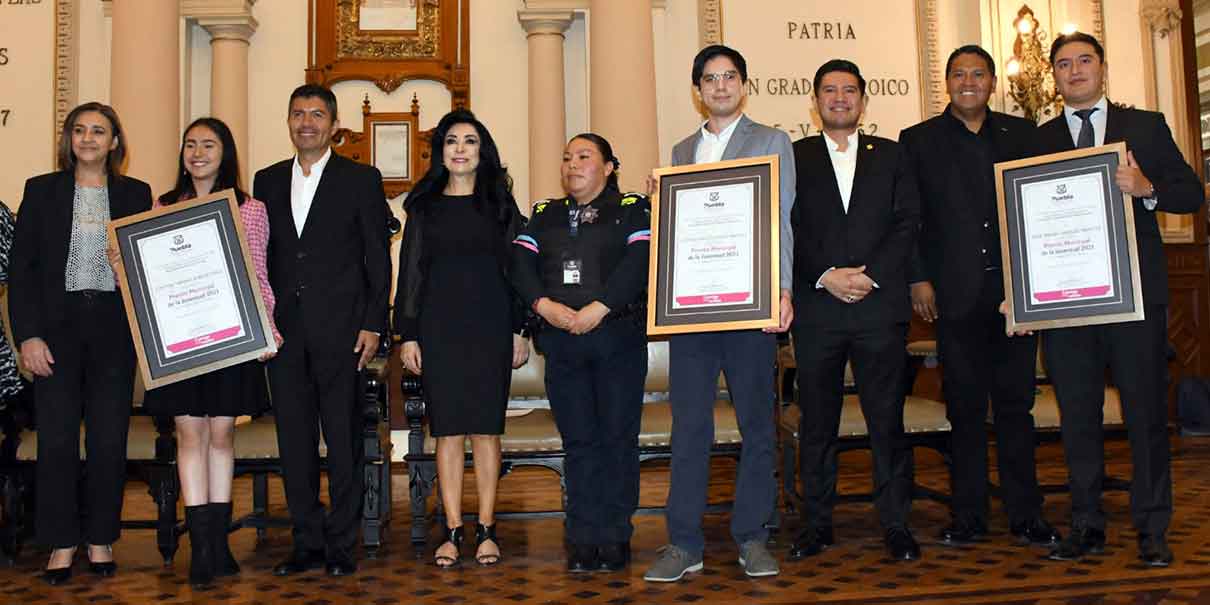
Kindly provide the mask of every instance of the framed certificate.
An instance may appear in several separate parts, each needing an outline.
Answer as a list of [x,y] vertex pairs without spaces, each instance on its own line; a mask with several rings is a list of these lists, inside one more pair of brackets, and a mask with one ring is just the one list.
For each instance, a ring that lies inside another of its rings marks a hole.
[[1118,188],[1114,176],[1119,165],[1126,162],[1126,145],[1119,143],[995,164],[1004,285],[1008,309],[1007,322],[1010,330],[1031,330],[1143,320],[1144,316],[1132,200]]
[[773,155],[713,163],[661,168],[653,172],[658,183],[652,203],[647,331],[649,335],[777,327],[779,322],[779,156]]
[[115,242],[122,259],[118,279],[144,384],[150,389],[258,358],[262,353],[277,351],[246,240],[234,190],[227,190],[110,222],[110,242]]
[[412,121],[378,121],[371,124],[372,130],[371,163],[380,170],[384,181],[391,180],[412,181],[410,170],[411,164],[410,146]]

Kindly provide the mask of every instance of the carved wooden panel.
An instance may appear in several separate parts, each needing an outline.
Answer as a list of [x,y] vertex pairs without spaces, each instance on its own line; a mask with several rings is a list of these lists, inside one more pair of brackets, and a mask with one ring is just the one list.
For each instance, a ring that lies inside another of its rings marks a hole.
[[1181,378],[1188,376],[1210,376],[1210,356],[1205,348],[1210,341],[1210,280],[1207,275],[1208,251],[1206,245],[1190,244],[1186,245],[1166,245],[1169,274],[1168,337],[1175,350],[1175,358],[1169,362],[1170,381],[1168,386],[1170,417],[1175,415],[1175,387]]
[[[410,190],[428,168],[429,161],[420,159],[422,154],[426,158],[430,155],[427,141],[431,140],[431,132],[426,136],[418,129],[419,103],[414,94],[410,112],[373,112],[367,95],[362,105],[363,125],[360,133],[347,128],[340,128],[333,138],[333,151],[355,161],[380,167],[383,172],[384,189],[388,199],[392,199]],[[385,168],[382,162],[375,162],[375,127],[385,125],[398,126],[406,132],[406,169],[395,173]]]
[[[329,85],[345,80],[365,80],[374,82],[384,92],[390,93],[408,80],[427,79],[443,82],[450,89],[454,108],[468,107],[470,80],[469,0],[309,0],[309,34],[307,82]],[[373,23],[369,10],[398,11],[407,16],[398,27],[387,23]]]

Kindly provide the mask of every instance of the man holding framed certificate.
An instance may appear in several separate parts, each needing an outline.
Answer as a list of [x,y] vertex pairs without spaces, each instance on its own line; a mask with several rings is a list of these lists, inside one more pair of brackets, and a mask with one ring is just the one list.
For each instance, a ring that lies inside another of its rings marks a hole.
[[780,325],[776,328],[676,334],[670,337],[670,380],[673,423],[671,477],[666,516],[670,544],[643,577],[646,581],[671,582],[703,568],[704,535],[702,529],[709,476],[709,450],[713,441],[713,416],[720,370],[724,373],[744,443],[735,484],[735,500],[731,515],[731,533],[739,547],[739,562],[749,577],[772,576],[780,572],[778,564],[765,545],[769,534],[765,525],[775,511],[777,486],[774,475],[774,372],[777,331],[785,332],[792,320],[791,289],[793,239],[788,218],[794,202],[794,167],[790,142],[787,133],[752,121],[742,113],[747,81],[747,63],[737,50],[714,44],[701,50],[694,60],[691,79],[709,116],[701,129],[675,145],[672,155],[672,165],[700,164],[775,154],[779,156],[780,212]]
[[856,64],[837,58],[819,67],[813,82],[815,103],[824,133],[794,143],[798,202],[792,212],[795,243],[795,306],[800,313],[793,330],[800,406],[800,472],[804,489],[803,531],[790,550],[790,558],[813,556],[833,544],[832,509],[836,500],[838,434],[842,407],[845,363],[851,362],[873,453],[874,499],[888,554],[895,560],[919,559],[921,550],[907,526],[912,490],[912,456],[903,439],[905,348],[910,309],[906,270],[918,232],[919,200],[914,172],[902,146],[888,139],[861,134],[857,127],[867,104],[866,83]]
[[1050,329],[1043,336],[1043,349],[1062,412],[1061,427],[1072,497],[1072,528],[1069,536],[1049,553],[1052,560],[1073,560],[1104,550],[1106,519],[1099,503],[1104,476],[1102,422],[1106,363],[1121,394],[1122,410],[1130,441],[1133,467],[1130,499],[1132,518],[1138,533],[1139,558],[1148,566],[1165,567],[1173,560],[1165,536],[1172,514],[1172,487],[1165,390],[1166,315],[1168,299],[1166,261],[1155,212],[1193,213],[1203,204],[1204,192],[1191,167],[1184,161],[1161,114],[1109,104],[1102,89],[1107,69],[1103,47],[1093,36],[1079,32],[1056,37],[1050,51],[1055,83],[1065,102],[1063,113],[1038,129],[1037,155],[1124,141],[1129,149],[1126,162],[1118,167],[1114,178],[1121,191],[1131,196],[1145,319],[1138,321]]

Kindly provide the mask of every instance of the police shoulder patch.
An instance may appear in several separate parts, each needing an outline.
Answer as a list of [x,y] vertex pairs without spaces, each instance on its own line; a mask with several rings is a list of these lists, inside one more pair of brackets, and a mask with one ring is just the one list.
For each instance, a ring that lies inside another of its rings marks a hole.
[[623,206],[627,206],[632,205],[641,201],[645,202],[647,200],[646,196],[638,193],[627,193],[622,198],[620,205]]
[[547,207],[550,202],[550,199],[536,201],[532,208],[532,213],[534,214],[541,213]]

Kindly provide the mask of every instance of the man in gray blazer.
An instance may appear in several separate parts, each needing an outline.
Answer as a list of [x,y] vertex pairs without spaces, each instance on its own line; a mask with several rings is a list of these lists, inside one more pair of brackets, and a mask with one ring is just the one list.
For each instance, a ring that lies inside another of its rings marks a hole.
[[709,115],[703,127],[673,147],[673,166],[776,154],[780,157],[780,325],[775,329],[682,334],[670,338],[671,409],[673,414],[671,480],[666,516],[670,543],[643,577],[649,581],[671,582],[703,568],[704,538],[702,528],[709,475],[709,450],[713,441],[713,412],[719,371],[724,373],[743,439],[743,448],[736,481],[730,531],[739,547],[739,562],[749,577],[776,576],[780,567],[766,547],[768,531],[765,527],[776,506],[776,485],[774,475],[774,372],[777,332],[786,332],[792,320],[793,235],[789,218],[795,197],[795,167],[790,139],[785,132],[753,122],[741,112],[747,83],[747,64],[739,52],[719,44],[701,49],[693,63],[692,80]]

